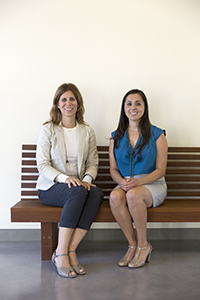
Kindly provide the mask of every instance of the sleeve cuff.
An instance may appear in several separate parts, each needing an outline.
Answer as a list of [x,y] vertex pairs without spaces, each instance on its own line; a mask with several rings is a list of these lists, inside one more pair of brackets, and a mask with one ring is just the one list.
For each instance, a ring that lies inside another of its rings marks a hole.
[[59,174],[55,179],[55,181],[61,183],[65,183],[66,180],[69,176],[63,174]]
[[86,182],[90,184],[92,183],[92,179],[93,179],[90,175],[86,174],[88,175],[85,175],[82,181],[82,182]]

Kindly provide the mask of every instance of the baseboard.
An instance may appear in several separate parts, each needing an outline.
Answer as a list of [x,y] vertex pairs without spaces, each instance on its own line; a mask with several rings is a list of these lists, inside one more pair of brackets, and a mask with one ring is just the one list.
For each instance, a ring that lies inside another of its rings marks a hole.
[[[148,229],[147,231],[148,239],[151,240],[200,240],[199,228],[174,228],[172,229]],[[0,241],[36,241],[41,240],[40,229],[0,229]],[[91,229],[87,234],[84,239],[87,240],[96,240],[94,241],[109,240],[113,241],[116,240],[122,241],[126,239],[125,238],[121,230],[119,229]]]
[[[171,229],[147,229],[147,232],[148,240],[200,240],[200,233],[199,235],[200,230],[197,228],[179,228],[173,229],[175,228]],[[93,229],[89,231],[85,237],[86,240],[121,240],[121,241],[125,240],[125,236],[124,235],[120,229]]]
[[41,236],[40,229],[0,229],[0,241],[36,241],[41,239]]

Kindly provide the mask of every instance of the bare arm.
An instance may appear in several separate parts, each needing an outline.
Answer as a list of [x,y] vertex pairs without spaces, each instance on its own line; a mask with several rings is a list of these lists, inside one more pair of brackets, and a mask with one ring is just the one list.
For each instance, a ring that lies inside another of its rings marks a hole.
[[109,153],[110,169],[110,173],[113,180],[120,185],[124,185],[122,184],[125,183],[126,180],[122,177],[118,169],[118,168],[114,154],[114,143],[113,139],[110,140],[109,149]]

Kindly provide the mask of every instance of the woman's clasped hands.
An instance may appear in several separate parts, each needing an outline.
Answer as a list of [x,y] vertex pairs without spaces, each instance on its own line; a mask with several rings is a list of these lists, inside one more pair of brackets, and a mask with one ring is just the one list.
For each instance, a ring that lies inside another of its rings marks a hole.
[[138,180],[133,178],[123,178],[120,183],[121,188],[125,191],[127,192],[128,191],[133,188],[137,187],[138,185]]

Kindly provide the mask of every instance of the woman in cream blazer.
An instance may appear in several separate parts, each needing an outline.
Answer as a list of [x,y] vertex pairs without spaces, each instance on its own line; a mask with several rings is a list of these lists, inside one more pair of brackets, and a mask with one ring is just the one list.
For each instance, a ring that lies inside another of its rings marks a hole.
[[[66,162],[67,153],[64,140],[63,129],[61,123],[58,125],[54,125],[51,123],[46,123],[42,128],[39,135],[37,146],[37,164],[40,174],[37,183],[37,189],[46,190],[55,184],[55,180],[57,176],[62,173],[66,174],[67,160]],[[98,156],[96,146],[96,141],[94,131],[89,125],[77,124],[77,137],[78,159],[78,174],[81,181],[87,173],[94,179],[96,178],[98,167]]]
[[54,97],[53,104],[50,114],[50,120],[44,124],[40,132],[37,145],[37,165],[39,172],[39,177],[37,183],[38,195],[40,200],[43,204],[63,207],[60,222],[58,241],[58,246],[52,257],[53,266],[56,272],[61,276],[70,278],[74,278],[78,275],[82,275],[87,274],[85,270],[79,263],[76,254],[76,250],[79,244],[89,229],[92,223],[95,218],[103,199],[103,194],[101,190],[92,183],[97,174],[98,164],[98,158],[95,135],[93,130],[90,126],[85,124],[83,117],[84,111],[83,100],[79,90],[75,85],[70,83],[61,85],[57,90]]

